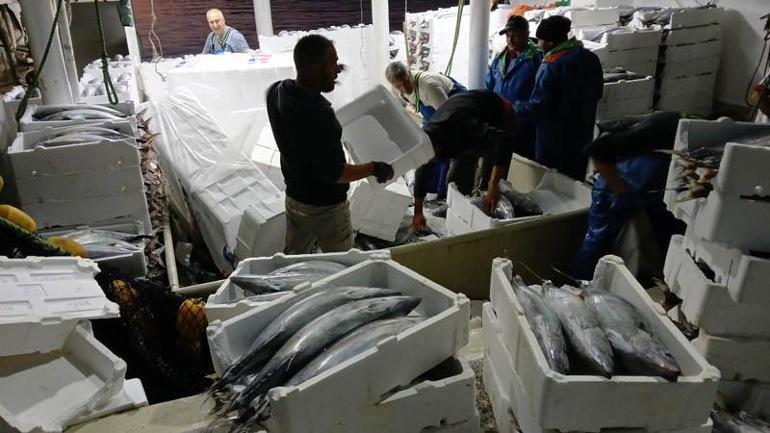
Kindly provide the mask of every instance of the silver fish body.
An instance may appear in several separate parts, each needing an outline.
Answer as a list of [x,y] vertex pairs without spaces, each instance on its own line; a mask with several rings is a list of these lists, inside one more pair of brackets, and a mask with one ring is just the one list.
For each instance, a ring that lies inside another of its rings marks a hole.
[[514,208],[510,200],[506,197],[501,195],[499,198],[495,208],[493,212],[493,217],[499,219],[505,220],[515,218],[515,213]]
[[612,376],[614,365],[612,348],[605,334],[593,312],[586,305],[580,297],[573,294],[567,288],[545,287],[545,301],[558,318],[571,346],[583,362],[592,372],[608,378]]
[[244,290],[257,294],[275,291],[284,291],[293,289],[296,286],[305,282],[314,282],[326,277],[337,273],[347,268],[346,266],[335,262],[315,260],[317,261],[310,261],[300,262],[281,268],[277,269],[265,275],[251,275],[247,274],[231,275],[230,280]]
[[95,229],[85,229],[69,232],[64,236],[81,244],[98,243],[106,243],[118,241],[130,243],[135,243],[149,236],[105,230]]
[[40,120],[57,113],[65,112],[84,109],[94,111],[99,111],[116,117],[125,118],[125,114],[115,109],[99,105],[89,104],[63,104],[61,105],[50,105],[37,107],[33,114],[33,118]]
[[347,335],[330,347],[308,364],[288,381],[284,386],[294,386],[302,383],[375,346],[386,338],[394,336],[421,322],[423,318],[402,317],[400,318],[380,320],[361,327]]
[[109,137],[102,135],[98,135],[86,133],[74,133],[71,134],[47,139],[36,144],[35,147],[41,147],[46,148],[69,145],[78,144],[97,143],[106,140],[118,140],[123,138],[117,135]]
[[123,115],[119,116],[99,110],[97,110],[86,108],[80,108],[54,113],[39,119],[39,120],[44,121],[80,120],[119,120],[126,117]]
[[713,433],[766,433],[770,432],[770,429],[766,429],[761,426],[754,425],[728,413],[717,410],[711,410],[711,418],[714,424],[713,429]]

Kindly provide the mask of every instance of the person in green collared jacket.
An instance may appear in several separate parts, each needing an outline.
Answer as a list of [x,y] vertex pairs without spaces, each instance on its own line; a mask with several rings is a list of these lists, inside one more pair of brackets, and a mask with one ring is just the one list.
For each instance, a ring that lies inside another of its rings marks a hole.
[[202,53],[205,54],[219,54],[227,52],[238,53],[244,53],[249,51],[249,46],[244,36],[237,30],[226,25],[224,17],[222,13],[219,9],[210,9],[207,13],[207,21],[212,31],[207,38]]

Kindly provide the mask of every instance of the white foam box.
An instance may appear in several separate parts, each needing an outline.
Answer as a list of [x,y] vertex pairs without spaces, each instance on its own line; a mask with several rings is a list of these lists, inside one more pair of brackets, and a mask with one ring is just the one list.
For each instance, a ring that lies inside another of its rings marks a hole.
[[673,59],[665,63],[661,74],[660,75],[664,77],[681,77],[697,75],[709,73],[716,73],[719,69],[721,58],[718,52],[714,56],[694,59],[687,61],[681,61],[678,59]]
[[603,89],[603,96],[599,104],[608,102],[638,99],[653,96],[655,89],[655,78],[648,76],[644,78],[632,80],[623,80],[604,84]]
[[669,45],[664,51],[663,60],[666,62],[690,62],[699,59],[712,57],[721,53],[722,43],[720,38],[716,40],[680,45]]
[[126,369],[125,362],[113,354],[91,334],[81,327],[71,328],[61,346],[46,354],[29,354],[0,358],[0,431],[18,433],[59,433],[64,427],[93,410],[104,400],[118,393],[123,385]]
[[[141,278],[145,276],[147,272],[147,260],[143,249],[132,253],[106,258],[93,259],[94,263],[108,265],[119,270],[129,276],[137,278]],[[136,221],[132,223],[99,225],[95,226],[79,226],[41,231],[37,234],[47,238],[53,236],[61,236],[73,231],[91,228],[97,230],[106,230],[138,235],[146,235],[150,232],[145,228],[143,221]]]
[[[417,377],[453,355],[469,341],[470,302],[465,295],[453,293],[399,264],[382,259],[363,262],[335,275],[312,284],[296,288],[294,293],[225,321],[210,323],[207,329],[209,345],[215,370],[219,373],[244,353],[261,330],[287,308],[323,287],[361,286],[391,288],[408,295],[421,297],[422,301],[414,312],[430,317],[395,337],[385,340],[377,346],[329,370],[300,386],[273,389],[269,394],[272,415],[287,431],[308,433],[328,431],[346,419],[346,415],[359,408],[379,402],[383,394],[399,386],[405,386]],[[315,408],[317,416],[307,417],[308,408]]]
[[[19,133],[8,151],[9,156],[17,182],[22,182],[32,191],[39,191],[50,186],[51,181],[45,182],[50,178],[64,175],[81,174],[85,175],[95,172],[107,170],[119,177],[121,169],[132,167],[140,168],[141,156],[135,139],[117,140],[104,140],[99,142],[43,148],[34,148],[37,144],[58,131],[52,126],[34,131]],[[121,132],[134,136],[130,126],[127,122],[103,122],[93,125],[108,128],[114,128]]]
[[11,259],[0,257],[0,342],[0,356],[8,356],[52,351],[61,348],[72,330],[80,320],[119,317],[118,306],[107,299],[94,277],[99,271],[98,266],[90,260],[66,257]]
[[[501,326],[490,303],[486,303],[483,307],[482,315],[483,331],[486,348],[484,360],[483,381],[491,402],[499,433],[518,433],[517,427],[528,433],[558,433],[557,430],[544,429],[535,422],[531,414],[530,403],[523,386],[521,379],[512,366],[511,357],[505,347],[503,340]],[[682,429],[659,431],[661,433],[709,433],[712,429],[712,421],[708,418],[705,424]],[[651,433],[647,430],[633,428],[601,429],[602,433],[622,432],[635,433]]]
[[608,69],[616,67],[622,67],[626,69],[640,74],[649,75],[655,75],[645,71],[639,71],[632,68],[632,65],[641,68],[637,65],[647,65],[653,62],[657,62],[659,49],[658,45],[651,47],[622,50],[611,50],[605,47],[593,50],[593,52],[599,57],[601,64],[604,69]]
[[108,415],[133,409],[149,405],[141,380],[139,379],[124,380],[122,387],[118,393],[111,397],[105,399],[92,410],[73,421],[70,425],[77,425],[92,420],[104,417]]
[[235,255],[240,259],[270,255],[278,251],[283,251],[285,245],[286,227],[285,200],[282,196],[271,200],[259,203],[254,203],[243,211],[236,237]]
[[572,28],[589,27],[617,24],[620,20],[619,11],[617,7],[611,7],[607,8],[602,8],[582,9],[568,10],[563,12],[558,9],[551,11],[546,10],[545,16],[558,15],[562,15],[572,20]]
[[703,89],[697,93],[679,94],[669,94],[663,95],[656,101],[656,107],[658,110],[671,111],[677,111],[689,114],[697,114],[705,117],[710,115],[713,106],[714,92],[714,87]]
[[618,257],[606,256],[599,261],[592,285],[621,297],[634,306],[654,334],[676,358],[683,373],[676,382],[669,382],[661,377],[616,375],[609,379],[591,375],[563,375],[550,369],[510,283],[512,267],[511,261],[497,258],[493,263],[491,281],[491,303],[500,321],[504,344],[510,355],[514,369],[521,379],[524,391],[528,397],[534,422],[544,428],[568,431],[596,432],[609,428],[642,428],[653,431],[682,429],[701,425],[708,416],[713,403],[719,378],[718,370],[706,362],[668,318],[662,308],[651,299]]
[[[442,371],[430,373],[436,378],[422,381],[413,386],[393,392],[377,403],[360,406],[342,416],[338,414],[338,422],[328,428],[314,428],[294,427],[297,420],[272,418],[265,423],[270,432],[281,433],[356,433],[364,432],[381,433],[408,433],[443,432],[445,427],[462,433],[474,433],[479,431],[479,421],[475,406],[475,376],[473,371],[465,360],[452,358],[438,367]],[[324,405],[320,402],[305,408],[306,418],[314,418],[317,413],[325,410]],[[468,430],[458,430],[463,426]]]
[[[336,115],[343,128],[342,141],[352,160],[358,164],[374,161],[380,161],[388,163],[393,167],[395,180],[410,170],[418,168],[434,157],[434,151],[429,138],[408,115],[392,93],[379,85],[337,110]],[[370,183],[375,184],[376,180],[369,178]]]
[[665,77],[660,80],[658,92],[662,96],[685,95],[702,92],[707,89],[714,89],[716,82],[716,73],[708,73],[699,75],[682,77]]
[[597,114],[596,116],[598,120],[609,120],[631,115],[650,113],[653,109],[654,95],[650,94],[645,96],[639,97],[633,99],[617,100],[606,102],[600,102],[597,106]]
[[722,31],[720,25],[716,24],[697,27],[672,29],[665,32],[662,42],[663,45],[681,45],[716,40],[721,39]]
[[373,258],[390,259],[390,252],[386,250],[370,252],[364,252],[355,249],[342,253],[331,253],[296,255],[286,255],[280,252],[270,257],[249,258],[241,261],[235,270],[214,293],[208,297],[206,305],[206,314],[209,322],[216,320],[226,320],[264,304],[264,302],[255,302],[245,298],[250,295],[231,281],[231,277],[244,274],[266,274],[275,270],[295,263],[313,260],[329,261],[351,266]]
[[[768,306],[760,303],[739,303],[734,301],[724,285],[710,280],[696,264],[698,251],[688,251],[684,243],[684,237],[679,235],[672,237],[664,268],[665,279],[672,291],[683,300],[682,309],[688,320],[710,334],[721,336],[761,338],[770,338],[770,321],[766,320]],[[695,258],[690,254],[696,254]]]
[[721,337],[708,334],[705,330],[700,330],[698,338],[694,340],[693,344],[710,363],[719,369],[723,380],[732,381],[740,381],[753,380],[763,382],[770,382],[770,368],[768,368],[768,360],[770,360],[770,339],[729,337]]
[[629,27],[624,27],[623,31],[611,32],[607,32],[603,30],[605,28],[590,29],[582,29],[577,32],[577,38],[581,40],[586,39],[591,39],[599,33],[603,33],[601,37],[597,42],[605,46],[607,50],[614,51],[647,48],[656,48],[661,44],[662,30],[656,29],[633,29]]
[[[104,120],[100,120],[96,119],[90,120],[79,119],[75,120],[49,121],[40,121],[34,120],[33,115],[36,110],[42,106],[34,106],[30,105],[24,115],[19,122],[21,132],[29,132],[44,129],[50,127],[54,128],[81,125],[90,124],[97,124],[104,123]],[[120,102],[116,105],[108,104],[96,104],[114,109],[126,115],[126,119],[119,120],[127,122],[131,125],[134,135],[138,133],[135,112],[134,102],[130,101]]]
[[384,188],[376,188],[367,182],[360,182],[353,191],[350,201],[351,222],[354,230],[381,239],[389,241],[395,241],[397,233],[406,212],[412,201],[412,196],[408,188],[400,183],[393,183]]
[[[9,140],[9,144],[15,139],[18,129],[18,124],[16,121],[16,114],[21,102],[18,98],[13,100],[3,101],[3,105],[5,114],[5,124],[8,129],[7,133]],[[28,102],[28,106],[42,105],[42,97],[31,97]]]
[[719,387],[719,394],[731,408],[740,409],[764,418],[770,418],[770,383],[751,381],[721,381]]
[[722,8],[694,8],[683,8],[678,10],[673,13],[667,28],[676,29],[686,27],[695,27],[704,26],[712,24],[720,24],[724,9]]

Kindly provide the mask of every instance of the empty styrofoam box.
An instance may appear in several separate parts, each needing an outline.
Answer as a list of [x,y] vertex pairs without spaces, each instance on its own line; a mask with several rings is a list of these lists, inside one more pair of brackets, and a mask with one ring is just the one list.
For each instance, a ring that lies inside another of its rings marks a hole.
[[669,382],[660,377],[616,375],[609,379],[593,375],[563,375],[550,369],[511,285],[512,263],[508,260],[496,258],[492,265],[491,288],[491,304],[500,321],[504,344],[510,355],[514,369],[521,379],[524,391],[529,398],[532,417],[542,428],[569,431],[597,432],[606,428],[642,428],[653,431],[681,429],[701,425],[707,419],[715,397],[719,376],[718,370],[706,362],[668,318],[662,308],[653,301],[618,257],[605,255],[598,263],[592,284],[596,288],[610,291],[633,305],[654,334],[675,357],[683,373],[675,382]]
[[[25,132],[36,131],[50,127],[56,128],[80,125],[105,123],[104,119],[91,119],[87,120],[83,119],[54,121],[42,121],[34,120],[33,113],[41,106],[29,106],[23,117],[19,121],[20,131]],[[126,102],[120,102],[116,105],[108,104],[96,104],[117,110],[128,117],[120,119],[114,121],[128,122],[135,134],[138,133],[136,120],[134,103],[130,101]]]
[[699,75],[683,77],[665,77],[659,81],[659,86],[658,93],[663,96],[680,95],[684,95],[702,92],[706,89],[714,89],[716,82],[716,73],[708,73]]
[[[410,433],[443,432],[447,426],[454,427],[454,431],[461,426],[468,427],[462,433],[476,433],[480,427],[475,405],[475,375],[466,360],[453,358],[438,366],[432,374],[435,378],[419,382],[405,389],[396,391],[377,403],[347,408],[346,412],[336,414],[337,421],[328,427],[305,426],[319,413],[325,411],[324,401],[317,402],[305,401],[305,417],[301,419],[280,419],[275,416],[265,423],[270,432],[281,433],[354,433],[365,432],[388,433]],[[295,392],[302,393],[301,389]]]
[[767,362],[770,358],[770,339],[755,338],[721,337],[708,334],[705,330],[700,330],[698,338],[693,341],[693,345],[709,362],[720,370],[722,379],[729,381],[738,381],[753,380],[763,382],[770,382],[770,369]]
[[709,73],[715,73],[719,70],[719,66],[721,61],[721,57],[718,53],[711,57],[698,58],[687,61],[680,61],[676,58],[666,62],[661,75],[664,77],[680,77],[697,75]]
[[770,418],[770,383],[765,382],[747,381],[721,381],[719,387],[719,396],[723,397],[729,408],[744,410],[763,418]]
[[681,45],[708,41],[721,39],[722,32],[720,24],[686,28],[680,28],[666,31],[662,43],[664,45]]
[[[499,433],[517,433],[519,428],[523,431],[529,433],[558,433],[557,430],[545,429],[538,425],[531,414],[530,401],[519,376],[512,366],[511,357],[504,344],[501,326],[489,302],[483,305],[482,317],[484,339],[486,346],[483,375],[484,384],[490,399],[498,428]],[[660,433],[709,433],[712,429],[712,421],[708,418],[705,424],[681,429],[658,431]],[[609,428],[600,430],[604,433],[654,433],[648,430],[633,428]]]
[[[417,377],[453,355],[468,342],[470,303],[465,295],[453,293],[407,268],[392,261],[371,260],[363,262],[333,276],[307,286],[300,286],[292,293],[266,305],[254,309],[228,320],[210,323],[207,332],[214,368],[219,373],[248,350],[249,345],[262,329],[287,308],[324,287],[364,286],[396,289],[405,295],[418,296],[422,301],[414,313],[427,316],[426,320],[335,367],[299,386],[273,389],[268,394],[273,418],[283,423],[291,422],[293,432],[314,432],[327,431],[344,420],[344,415],[358,407],[377,403],[385,393],[399,386],[405,386]],[[307,417],[308,407],[318,408],[322,405],[316,416]]]
[[395,180],[410,170],[420,167],[434,157],[434,150],[429,138],[408,115],[392,93],[383,86],[379,85],[337,110],[336,115],[343,128],[342,141],[354,162],[360,164],[376,161],[388,162],[393,168]]
[[634,29],[630,27],[623,27],[614,29],[607,31],[602,27],[594,29],[582,29],[577,32],[577,39],[585,39],[594,40],[598,38],[597,42],[605,46],[609,50],[613,51],[657,47],[661,44],[662,30],[652,29]]
[[140,379],[130,379],[124,381],[122,387],[118,393],[111,397],[104,400],[92,410],[73,421],[71,425],[79,424],[106,416],[112,414],[148,405],[148,400]]
[[68,257],[62,257],[11,259],[0,257],[0,339],[0,356],[10,356],[39,352],[43,353],[60,349],[79,320],[118,317],[119,313],[118,306],[107,299],[103,291],[93,278],[99,271],[98,266],[90,260]]
[[655,79],[650,76],[644,78],[632,80],[623,80],[615,82],[605,83],[603,87],[603,95],[600,103],[642,98],[649,97],[654,94],[655,88]]
[[[139,167],[142,159],[135,139],[115,140],[104,140],[97,142],[81,144],[58,146],[47,148],[35,148],[37,144],[59,132],[54,128],[48,127],[36,131],[19,133],[8,151],[9,158],[13,167],[14,175],[17,180],[43,180],[51,177],[84,172],[88,174],[100,170],[117,170],[128,167]],[[130,126],[127,122],[103,122],[93,125],[102,127],[115,129],[121,132],[134,136]]]
[[[143,249],[132,253],[103,258],[93,259],[98,265],[107,265],[124,273],[125,275],[137,278],[141,278],[145,276],[147,272],[147,260]],[[106,230],[138,235],[146,235],[150,232],[145,228],[143,221],[136,221],[132,223],[99,225],[95,226],[80,226],[65,228],[60,228],[38,232],[39,235],[47,238],[53,236],[61,236],[73,231],[85,229]]]
[[664,268],[665,279],[673,293],[682,299],[682,309],[689,321],[712,335],[737,337],[770,338],[770,321],[766,320],[768,305],[757,303],[739,303],[734,301],[725,286],[711,280],[696,263],[697,257],[691,256],[698,251],[688,251],[684,243],[684,236],[672,236]]
[[654,103],[654,94],[650,94],[632,99],[614,100],[597,104],[597,111],[596,118],[601,121],[615,119],[631,115],[646,114],[652,111]]
[[407,209],[412,202],[412,196],[408,188],[400,183],[393,183],[384,188],[376,188],[367,182],[361,182],[356,187],[352,194],[350,201],[350,207],[351,221],[353,228],[361,233],[392,242],[396,240],[396,236]]
[[[387,250],[371,252],[364,252],[354,249],[347,252],[339,253],[308,254],[300,255],[286,255],[280,252],[270,257],[249,258],[241,261],[231,276],[246,274],[266,274],[275,270],[295,263],[314,260],[329,261],[351,266],[373,258],[390,259],[390,254]],[[249,293],[245,292],[228,277],[215,293],[208,297],[206,305],[206,313],[209,323],[215,320],[226,320],[265,303],[255,302],[248,299]]]
[[285,245],[286,227],[285,200],[282,196],[275,199],[253,204],[243,211],[236,237],[235,255],[240,259],[268,256],[279,251],[283,251]]
[[117,394],[123,385],[126,369],[126,363],[111,352],[92,335],[79,326],[71,329],[62,345],[52,352],[44,354],[31,354],[6,357],[0,365],[0,420],[0,431],[16,433],[58,433],[75,420],[93,410],[105,399]]
[[669,45],[664,51],[664,55],[662,56],[665,62],[690,62],[699,59],[712,57],[721,53],[722,43],[720,39],[716,40],[682,45]]
[[669,24],[666,27],[670,29],[676,29],[686,27],[697,27],[720,23],[724,10],[723,8],[709,7],[704,8],[698,7],[686,8],[679,9],[672,14]]
[[591,27],[616,24],[620,21],[619,10],[617,7],[611,7],[607,8],[598,8],[584,9],[578,8],[574,9],[564,10],[558,8],[551,10],[546,10],[544,15],[547,17],[554,15],[562,15],[572,20],[572,28]]
[[651,75],[645,71],[639,71],[633,68],[629,65],[647,64],[653,62],[657,62],[659,49],[658,46],[650,47],[615,51],[604,47],[592,50],[592,52],[598,56],[602,66],[605,69],[620,67],[640,74]]

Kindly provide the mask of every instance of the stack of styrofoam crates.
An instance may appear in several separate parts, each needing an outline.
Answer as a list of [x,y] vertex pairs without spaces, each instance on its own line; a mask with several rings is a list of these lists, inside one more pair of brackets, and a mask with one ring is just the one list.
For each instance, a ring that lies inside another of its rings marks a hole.
[[277,433],[402,433],[441,432],[478,433],[479,421],[475,406],[474,374],[465,361],[457,358],[457,351],[468,342],[470,303],[464,295],[451,292],[405,267],[389,260],[375,259],[359,263],[339,273],[314,283],[298,286],[290,294],[224,321],[217,320],[210,323],[207,332],[215,371],[220,373],[246,351],[260,330],[287,308],[325,287],[357,286],[390,288],[422,299],[414,313],[428,318],[397,336],[384,340],[374,347],[298,386],[274,388],[268,394],[272,417],[264,423],[269,431]]
[[720,24],[723,8],[688,8],[674,11],[671,15],[670,21],[665,27],[660,58],[658,81],[658,98],[655,108],[662,110],[680,111],[705,116],[710,115],[712,111],[716,78],[720,63],[722,46],[721,28]]
[[659,377],[616,375],[609,379],[592,375],[564,375],[550,369],[511,284],[512,264],[508,259],[494,259],[492,270],[490,296],[491,302],[484,305],[482,321],[486,346],[483,379],[491,400],[500,433],[514,433],[514,422],[526,433],[581,431],[586,432],[671,432],[704,433],[712,431],[709,415],[718,387],[719,372],[708,364],[668,319],[662,309],[651,299],[618,257],[608,256],[599,261],[593,283],[596,287],[608,290],[629,302],[637,309],[652,331],[676,358],[682,370],[682,376],[675,382],[669,382]]
[[18,433],[34,431],[44,433],[60,432],[67,426],[116,411],[148,404],[139,381],[125,381],[126,364],[96,339],[91,331],[88,320],[118,316],[118,306],[108,300],[93,277],[100,270],[92,261],[70,257],[13,259],[0,257],[0,367],[0,431]]
[[351,221],[353,229],[361,233],[391,242],[395,241],[400,225],[409,206],[412,202],[412,196],[409,190],[403,183],[393,183],[384,188],[374,186],[368,182],[360,182],[353,191],[350,200]]
[[[770,372],[767,361],[770,357],[770,322],[765,318],[770,305],[768,286],[770,275],[770,262],[766,253],[770,251],[770,203],[767,199],[770,183],[767,167],[770,162],[770,126],[722,119],[718,121],[681,120],[674,149],[684,151],[707,148],[725,148],[711,191],[707,197],[681,202],[678,193],[670,192],[665,197],[669,210],[689,224],[686,236],[675,236],[670,244],[665,266],[666,283],[684,301],[680,307],[686,318],[700,328],[700,333],[694,344],[709,361],[721,370],[725,396],[737,406],[751,400],[750,410],[770,415]],[[672,162],[668,180],[669,185],[676,186],[682,171]]]
[[453,78],[462,83],[467,83],[467,69],[460,66],[468,64],[469,52],[468,37],[470,25],[470,8],[463,8],[457,41],[452,58],[452,51],[457,21],[458,7],[442,8],[419,13],[407,13],[407,26],[410,63],[414,69],[445,73],[451,57],[453,66],[450,74]]
[[[108,62],[108,68],[111,80],[118,97],[118,101],[130,101],[139,102],[139,96],[136,78],[134,75],[134,66],[130,56],[117,55],[114,60]],[[102,68],[102,62],[100,58],[85,66],[80,81],[80,101],[86,103],[108,103]]]

